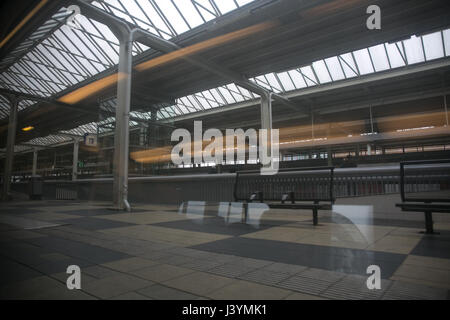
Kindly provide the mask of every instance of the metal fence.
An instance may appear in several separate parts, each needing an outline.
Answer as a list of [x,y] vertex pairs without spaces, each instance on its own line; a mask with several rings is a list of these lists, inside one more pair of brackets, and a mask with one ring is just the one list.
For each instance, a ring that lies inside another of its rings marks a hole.
[[[129,196],[131,202],[176,203],[193,200],[218,202],[234,200],[235,174],[229,173],[225,174],[209,174],[177,176],[129,177]],[[400,193],[400,171],[398,166],[393,166],[354,168],[338,168],[334,170],[334,181],[333,194],[335,198],[369,196]],[[107,177],[102,179],[85,179],[74,182],[46,181],[44,187],[45,198],[92,200],[112,200],[112,179]],[[273,198],[281,199],[281,194],[291,188],[293,180],[298,180],[306,197],[308,192],[311,198],[315,195],[328,192],[325,185],[329,185],[324,175],[320,171],[316,173],[290,176],[289,173],[275,179],[272,184],[260,190],[259,180],[255,181],[256,185],[249,185],[245,187],[252,192],[259,190],[267,194],[273,194]],[[405,188],[409,191],[437,191],[448,190],[450,186],[449,180],[450,174],[446,175],[441,172],[419,171],[419,174],[409,176]]]
[[78,198],[78,190],[77,185],[76,183],[66,182],[57,182],[55,188],[55,199],[58,200],[77,200]]
[[256,192],[260,193],[263,199],[274,201],[281,200],[283,195],[291,194],[296,201],[334,201],[333,175],[334,167],[317,167],[315,168],[302,168],[282,169],[275,175],[261,175],[259,170],[255,171],[241,171],[237,173],[234,194],[235,200],[248,200],[250,195]]

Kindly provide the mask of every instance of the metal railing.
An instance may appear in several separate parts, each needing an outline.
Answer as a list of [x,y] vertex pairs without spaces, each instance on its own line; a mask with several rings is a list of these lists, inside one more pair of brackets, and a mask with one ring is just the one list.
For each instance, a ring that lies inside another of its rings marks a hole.
[[58,200],[77,200],[78,198],[78,190],[77,185],[76,183],[64,182],[57,182],[55,188],[55,199]]
[[[131,201],[146,202],[175,203],[192,200],[213,201],[233,201],[236,174],[230,173],[223,174],[210,174],[169,176],[129,177],[129,195]],[[350,168],[338,168],[334,170],[333,185],[333,196],[336,198],[370,196],[389,194],[400,194],[400,165],[385,166]],[[79,199],[97,199],[101,196],[101,200],[108,200],[112,191],[112,178],[100,178],[98,179],[81,179],[74,182],[46,181],[44,187],[49,198],[55,197],[55,188],[57,198],[75,198],[75,193]],[[274,183],[267,189],[260,190],[257,186],[247,186],[252,192],[258,190],[268,194],[273,193],[274,197],[278,197],[285,189],[289,189],[290,179],[299,181],[304,186],[302,190],[312,190],[316,193],[329,191],[321,187],[324,182],[324,174],[309,174],[300,179],[299,175],[290,177],[288,173],[282,173],[280,178],[274,178]],[[405,188],[406,192],[417,190],[435,192],[449,189],[448,182],[450,175],[439,174],[439,168],[437,172],[421,171],[414,175],[409,175]],[[16,189],[22,189],[19,184],[14,184]]]
[[293,198],[299,201],[334,201],[334,190],[333,186],[334,174],[334,167],[315,167],[311,168],[300,168],[280,169],[276,175],[261,175],[259,170],[245,171],[237,171],[234,192],[234,197],[236,201],[243,200],[248,200],[249,196],[256,191],[260,192],[265,200],[276,201],[280,201],[283,195],[292,193]]

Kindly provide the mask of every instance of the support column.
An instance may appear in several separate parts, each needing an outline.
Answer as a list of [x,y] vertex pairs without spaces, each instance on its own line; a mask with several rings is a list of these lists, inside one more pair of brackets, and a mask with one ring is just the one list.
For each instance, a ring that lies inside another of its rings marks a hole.
[[32,177],[35,177],[37,174],[37,164],[38,154],[38,150],[39,149],[35,148],[33,150],[33,160],[32,173]]
[[264,129],[271,130],[272,128],[272,114],[271,93],[267,93],[261,96],[261,128]]
[[115,115],[116,124],[115,129],[113,178],[114,176],[113,191],[113,199],[114,207],[119,210],[130,210],[128,202],[128,171],[129,149],[129,120],[131,93],[132,54],[132,49],[133,43],[132,32],[123,28],[113,29],[120,42],[119,62],[118,73],[117,99],[116,116]]
[[10,104],[10,111],[8,128],[8,132],[6,150],[5,165],[3,178],[3,182],[2,199],[6,201],[9,200],[10,186],[13,166],[14,150],[17,122],[17,113],[18,109],[19,99],[15,97],[8,97]]
[[72,175],[72,181],[73,181],[77,180],[78,170],[78,163],[79,145],[79,140],[77,139],[74,140],[73,156]]
[[[272,158],[271,138],[272,132],[271,133],[272,127],[272,103],[271,99],[272,93],[266,93],[261,95],[261,129],[266,129],[267,131],[267,138],[266,142],[267,148],[267,155],[265,155],[269,158]],[[264,167],[270,168],[270,165],[264,165]],[[272,163],[273,159],[272,159],[270,163]]]
[[370,156],[372,154],[371,149],[371,145],[369,144],[367,144],[367,155]]
[[333,154],[330,146],[329,148],[328,146],[327,151],[327,162],[329,167],[333,166],[333,161],[332,156]]

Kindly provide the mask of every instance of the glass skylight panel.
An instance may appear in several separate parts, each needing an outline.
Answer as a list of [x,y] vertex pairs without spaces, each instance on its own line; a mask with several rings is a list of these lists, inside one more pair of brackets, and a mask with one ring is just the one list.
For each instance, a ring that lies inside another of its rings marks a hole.
[[211,103],[211,101],[207,100],[201,93],[198,95],[196,95],[197,100],[201,103],[204,109],[209,109],[213,107]]
[[189,30],[190,29],[189,27],[181,16],[177,10],[170,1],[166,0],[155,0],[156,3],[159,7],[162,13],[169,21],[171,25],[177,34],[180,34],[185,32]]
[[203,107],[196,99],[194,95],[190,95],[188,96],[187,97],[188,101],[189,100],[196,110],[200,111],[200,110],[204,109]]
[[207,90],[205,91],[203,91],[202,94],[206,99],[210,100],[215,101],[215,100],[211,93]]
[[269,85],[263,76],[259,76],[254,78],[253,77],[253,81],[257,84],[269,90],[272,90],[271,86]]
[[391,68],[396,68],[405,66],[405,63],[402,58],[399,51],[398,52],[398,47],[394,44],[386,44],[386,48],[388,53],[390,64],[391,62]]
[[381,45],[374,46],[369,48],[369,52],[370,52],[375,69],[376,72],[383,71],[389,69],[389,63],[385,48],[383,44],[379,44]]
[[294,71],[289,71],[288,73],[290,76],[297,89],[308,87],[304,80],[302,76],[298,70],[292,70]]
[[312,65],[320,83],[327,83],[332,81],[332,80],[325,64],[323,60],[321,60],[314,62]]
[[35,138],[28,142],[34,145],[42,145],[42,146],[71,141],[71,138],[63,135],[48,135],[50,136]]
[[156,10],[154,4],[147,0],[136,0],[136,4],[140,7],[141,11],[144,13],[149,24],[149,28],[148,31],[153,32],[156,30],[156,34],[166,39],[170,38],[172,36],[171,31],[168,26],[163,20],[160,15]]
[[108,4],[108,8],[110,12],[114,14],[114,15],[127,21],[131,23],[133,23],[133,19],[127,14],[123,11],[123,8],[121,2],[114,0],[103,0]]
[[236,5],[234,1],[235,0],[218,0],[220,1],[215,1],[215,2],[221,13],[222,14],[224,14],[233,10],[236,9]]
[[282,84],[285,91],[291,91],[296,89],[295,85],[294,84],[286,71],[281,73],[277,74]]
[[370,57],[367,49],[363,49],[354,52],[354,56],[357,64],[358,64],[358,69],[361,75],[373,73],[375,71],[372,66],[371,57]]
[[160,109],[160,111],[159,111],[163,118],[168,118],[178,115],[174,112],[173,108],[169,107],[165,107],[167,108]]
[[188,23],[190,28],[194,28],[204,23],[204,21],[197,10],[193,4],[191,0],[173,0],[173,1],[178,8],[183,14]]
[[239,6],[242,6],[252,2],[253,1],[255,0],[237,0],[237,4],[238,2]]
[[192,105],[190,101],[185,97],[183,97],[181,98],[176,100],[176,103],[184,106],[188,109],[192,111],[194,111],[196,110]]
[[301,73],[303,76],[308,86],[313,86],[318,84],[318,81],[311,67],[309,66],[304,67],[300,68]]
[[333,81],[335,81],[345,79],[345,76],[342,69],[337,57],[333,57],[325,59],[325,62],[331,75]]
[[63,133],[75,135],[79,135],[82,136],[87,133],[97,133],[97,131],[98,123],[92,122],[93,123],[89,123],[70,130],[64,130],[60,132]]
[[345,74],[346,78],[349,78],[358,76],[356,66],[352,56],[350,53],[346,53],[339,56],[338,59],[340,59],[340,62],[343,70]]
[[422,36],[425,52],[426,60],[431,60],[440,58],[444,57],[444,51],[442,41],[441,33],[440,32],[436,32],[434,33]]
[[221,94],[226,101],[226,104],[231,104],[236,102],[236,101],[232,96],[228,90],[222,87],[220,87],[218,88]]
[[233,97],[235,102],[240,102],[244,100],[237,87],[232,83],[233,84],[229,84],[225,86],[224,86],[229,92]]
[[236,86],[242,94],[245,99],[247,100],[254,99],[259,97],[260,96],[256,94],[251,92],[244,88],[238,85],[236,85]]
[[266,74],[265,77],[270,85],[272,87],[274,91],[283,92],[283,90],[280,85],[280,84],[276,78],[274,74],[275,73],[269,73],[271,74]]
[[118,45],[118,41],[116,37],[113,33],[106,25],[101,23],[94,20],[86,19],[88,18],[82,17],[85,19],[81,19],[81,25],[83,27],[86,25],[82,22],[86,20],[87,21],[101,34],[101,39],[103,39],[109,43],[112,44]]
[[226,99],[219,93],[218,88],[215,88],[210,90],[211,94],[214,96],[215,100],[219,102],[221,105],[227,104],[227,101],[223,100]]
[[220,106],[220,105],[212,95],[209,91],[203,91],[201,94],[207,99],[209,103],[212,107],[216,107]]
[[443,36],[445,52],[446,52],[446,56],[450,56],[450,29],[449,29],[442,31]]
[[34,104],[34,102],[29,100],[21,100],[18,105],[18,111],[21,111],[25,109],[33,104]]
[[404,47],[405,47],[406,57],[408,61],[408,64],[411,64],[423,62],[425,58],[422,46],[421,38],[419,37],[413,36],[409,39],[403,41]]

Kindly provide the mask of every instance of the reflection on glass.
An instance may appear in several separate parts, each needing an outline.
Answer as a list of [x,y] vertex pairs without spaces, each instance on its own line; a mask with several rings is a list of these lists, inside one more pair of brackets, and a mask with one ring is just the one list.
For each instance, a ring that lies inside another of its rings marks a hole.
[[[368,244],[374,243],[373,220],[373,205],[333,205],[332,209],[333,215],[337,214],[344,217],[352,222],[355,227],[359,230],[366,240]],[[353,232],[349,234],[353,236]]]

